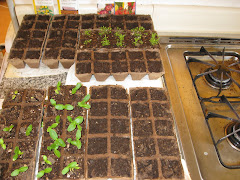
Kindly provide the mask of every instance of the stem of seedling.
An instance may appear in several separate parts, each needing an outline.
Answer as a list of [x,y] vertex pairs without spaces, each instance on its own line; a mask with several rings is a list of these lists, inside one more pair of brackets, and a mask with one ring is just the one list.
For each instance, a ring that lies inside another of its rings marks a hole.
[[72,171],[75,169],[80,169],[80,166],[79,168],[77,162],[72,162],[70,163],[62,170],[62,174],[64,175],[68,173],[70,169]]
[[11,124],[9,127],[5,127],[3,130],[3,131],[8,132],[9,132],[13,129],[14,125]]
[[1,147],[5,150],[6,148],[6,144],[4,144],[4,142],[3,138],[0,138],[0,143]]

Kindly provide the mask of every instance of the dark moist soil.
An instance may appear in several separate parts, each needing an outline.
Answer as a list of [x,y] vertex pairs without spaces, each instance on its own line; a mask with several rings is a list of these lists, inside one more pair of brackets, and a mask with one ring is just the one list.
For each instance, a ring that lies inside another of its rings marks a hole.
[[116,87],[111,87],[111,99],[128,99],[128,94],[127,94],[125,89]]
[[51,39],[61,39],[62,37],[63,31],[61,30],[51,30],[48,38]]
[[49,21],[50,17],[49,15],[38,15],[38,16],[37,20],[44,21]]
[[108,15],[97,15],[96,18],[97,20],[101,20],[105,21],[106,20],[110,20],[110,16]]
[[49,95],[48,93],[49,99],[54,99],[58,104],[58,102],[62,102],[66,100],[67,93],[66,92],[66,86],[60,86],[60,89],[59,94],[56,94],[55,90],[58,88],[56,87],[51,86],[50,88],[49,86]]
[[23,22],[21,25],[21,30],[30,30],[32,27],[34,22],[32,21],[25,21],[27,22]]
[[111,24],[111,28],[115,30],[119,28],[122,29],[124,29],[124,24],[120,22],[112,22]]
[[62,41],[62,47],[67,48],[76,48],[76,47],[77,43],[76,45],[77,41],[73,39],[66,39]]
[[68,18],[68,20],[77,20],[75,21],[80,20],[80,15],[71,15],[73,16],[69,15]]
[[140,138],[142,139],[134,140],[135,153],[136,157],[150,157],[156,154],[154,139],[152,138]]
[[82,61],[87,60],[91,60],[91,52],[90,51],[88,52],[79,52],[77,55],[77,61],[81,61],[84,60]]
[[58,16],[54,16],[54,20],[64,20],[66,17],[66,15],[62,15]]
[[129,119],[111,119],[111,133],[117,133],[124,134],[129,133],[130,129],[130,124]]
[[152,104],[153,112],[153,116],[156,117],[165,117],[170,118],[171,116],[171,114],[169,112],[170,109],[169,104],[153,103]]
[[131,61],[130,64],[130,71],[133,72],[146,72],[146,66],[144,62],[142,61]]
[[[1,133],[0,131],[0,137],[4,139],[4,140],[7,139],[14,139],[16,135],[17,125],[17,123],[9,122],[8,123],[9,119],[8,118],[8,121],[2,122],[1,121],[0,128]],[[8,131],[4,131],[2,130],[6,127],[12,126],[10,125],[14,125],[14,126],[10,132]]]
[[105,27],[110,27],[110,25],[109,21],[97,21],[96,24],[96,28],[99,28],[104,26]]
[[161,61],[147,61],[148,65],[148,68],[149,72],[157,72],[155,73],[162,72],[163,71],[163,67]]
[[151,23],[147,23],[144,22],[140,23],[140,26],[144,27],[146,31],[147,30],[152,30],[153,28],[152,29],[152,24]]
[[34,30],[36,31],[32,31],[32,38],[44,38],[45,36],[46,31]]
[[44,22],[36,22],[35,27],[35,29],[47,29],[48,25],[48,23]]
[[173,123],[172,121],[164,120],[156,120],[155,123],[156,130],[156,134],[160,136],[172,136],[174,135],[173,128]]
[[128,117],[128,103],[118,102],[111,102],[111,115],[114,116],[124,116]]
[[56,29],[60,28],[59,29],[63,27],[64,25],[64,21],[53,21],[52,24],[52,28],[55,28],[53,29],[58,28]]
[[23,109],[22,121],[23,120],[29,120],[34,121],[39,119],[40,116],[41,118],[41,109],[40,105],[35,105],[31,106],[25,106]]
[[85,145],[86,147],[85,143],[84,138],[83,136],[81,140],[82,145],[81,149],[78,149],[76,145],[75,147],[74,145],[68,143],[67,140],[68,138],[75,139],[76,139],[76,130],[74,135],[70,135],[68,134],[65,140],[66,143],[66,147],[64,149],[64,154],[67,155],[83,155],[85,151]]
[[86,91],[86,87],[82,87],[78,90],[77,91],[75,94],[72,94],[72,89],[76,86],[67,86],[66,89],[67,98],[66,98],[67,100],[79,102],[83,100],[83,99],[86,95],[87,94]]
[[138,22],[126,22],[126,29],[129,30],[133,29],[134,28],[138,27]]
[[167,96],[165,91],[160,89],[154,88],[150,88],[150,95],[152,100],[157,100],[166,101],[167,100]]
[[46,105],[46,116],[49,117],[55,116],[56,117],[58,115],[63,115],[63,111],[57,110],[51,105],[49,104],[50,105]]
[[128,53],[130,61],[131,60],[143,60],[144,59],[143,52],[141,51],[129,51]]
[[94,19],[94,15],[82,15],[82,21],[88,21],[89,20],[93,21]]
[[161,163],[162,167],[161,165],[162,173],[164,178],[169,179],[174,178],[181,179],[185,176],[183,176],[183,171],[181,163],[179,160],[175,160],[161,159]]
[[122,15],[118,15],[116,16],[112,16],[111,19],[112,21],[117,22],[122,22],[124,20],[124,16]]
[[71,29],[78,29],[79,25],[79,21],[67,21],[66,26],[66,28]]
[[29,39],[30,37],[30,31],[26,30],[27,31],[21,30],[19,30],[16,36],[16,39],[20,38],[25,39]]
[[107,86],[102,86],[104,87],[92,87],[91,99],[107,99],[107,88],[108,90]]
[[127,177],[131,177],[132,168],[131,165],[131,160],[129,159],[117,158],[119,159],[111,159],[111,174],[112,176]]
[[134,118],[138,118],[149,117],[150,115],[149,104],[147,103],[142,104],[138,103],[134,103],[131,105],[132,111],[132,115]]
[[177,139],[158,139],[158,141],[159,153],[163,156],[178,156],[179,154],[178,146],[176,140]]
[[81,29],[93,29],[94,25],[92,22],[82,22]]
[[152,122],[148,120],[136,120],[138,121],[134,121],[133,124],[134,127],[133,128],[134,136],[138,136],[145,137],[151,136],[153,133]]
[[157,160],[155,159],[153,160],[138,160],[137,163],[137,177],[140,179],[157,179],[159,178],[158,165]]
[[[24,90],[19,90],[15,89],[10,91],[9,91],[5,97],[5,102],[8,103],[21,103],[23,99]],[[18,94],[15,94],[15,90],[17,93]]]
[[69,156],[64,158],[64,162],[63,167],[66,167],[69,163],[73,162],[77,162],[77,163],[79,166],[81,168],[76,170],[70,171],[65,175],[63,175],[64,179],[83,179],[84,177],[84,159],[79,157],[73,157]]
[[125,15],[125,20],[128,21],[136,21],[138,17],[139,16],[131,15]]
[[13,106],[9,105],[11,106],[3,106],[4,109],[2,109],[1,113],[5,118],[5,119],[9,121],[13,121],[18,120],[19,116],[20,116],[21,106],[15,105],[17,106]]
[[108,113],[108,103],[106,102],[92,102],[91,104],[90,115],[93,116],[106,116]]
[[19,158],[33,160],[33,159],[35,156],[35,150],[36,142],[34,141],[23,141],[21,142],[17,142],[17,146],[19,146],[19,148],[23,153],[23,154],[19,156]]
[[[3,142],[7,145],[5,150],[3,150],[1,146],[0,151],[0,161],[4,161],[5,160],[9,161],[11,158],[12,152],[14,151],[13,146],[13,142]],[[1,165],[0,164],[0,169],[1,169]],[[1,178],[1,174],[0,176]],[[0,171],[1,173],[1,170]]]
[[[34,123],[27,122],[23,122],[25,123],[21,123],[18,135],[18,139],[22,139],[26,140],[28,138],[36,138],[38,134],[39,124],[39,122],[32,122]],[[26,136],[26,132],[27,128],[31,123],[33,127],[31,132],[29,136]]]
[[22,48],[27,46],[27,44],[28,40],[17,40],[17,38],[14,42],[13,46],[11,47],[14,49],[22,49]]
[[46,48],[60,48],[61,46],[61,40],[47,40],[47,44]]
[[5,179],[4,175],[5,176],[6,175],[9,168],[9,163],[0,163],[0,177],[1,179]]
[[75,55],[75,50],[67,49],[63,50],[62,50],[60,55],[60,59],[74,59]]
[[32,48],[41,48],[43,43],[43,40],[35,39],[31,39],[29,43],[29,46],[27,47]]
[[76,63],[76,74],[80,74],[91,73],[91,62],[87,62],[89,63]]
[[111,137],[111,153],[116,154],[131,156],[131,151],[130,147],[131,143],[130,142],[130,138],[120,137]]
[[109,131],[106,129],[108,129],[107,125],[108,127],[107,119],[89,119],[89,134],[93,134],[106,133]]
[[112,71],[113,73],[124,72],[128,72],[128,65],[127,61],[114,61],[116,62],[112,62]]
[[35,51],[34,50],[30,50],[26,52],[26,57],[24,58],[29,59],[39,59],[40,57],[40,51],[39,50]]
[[147,89],[140,88],[142,89],[134,89],[130,90],[131,101],[137,101],[135,100],[146,101],[148,99],[147,94]]
[[122,52],[111,52],[111,59],[114,60],[118,61],[119,60],[126,60],[126,52],[124,51]]
[[147,60],[154,59],[159,59],[160,57],[160,56],[159,52],[153,51],[146,51],[145,54],[146,52],[146,56]]
[[107,158],[99,158],[97,159],[88,159],[87,163],[88,169],[88,178],[101,177],[105,177],[107,176],[108,168],[108,162]]
[[35,20],[36,16],[37,15],[25,15],[23,19],[24,21],[29,20]]
[[74,118],[80,115],[83,116],[84,116],[83,108],[79,107],[77,104],[77,102],[73,102],[72,104],[74,107],[74,109],[70,111],[67,111],[67,116],[72,116],[70,117]]
[[94,52],[94,59],[97,60],[108,60],[109,58],[109,53],[107,52],[108,53],[104,52]]
[[150,15],[140,15],[139,18],[140,21],[151,21],[152,20]]
[[78,37],[77,36],[78,32],[73,30],[66,30],[64,34],[64,37],[65,39],[68,38],[74,39]]
[[10,53],[9,59],[15,59],[13,58],[22,59],[23,57],[24,51],[22,50],[11,50]]
[[94,72],[97,73],[110,73],[110,63],[106,62],[94,62]]
[[47,50],[46,48],[45,53],[45,59],[57,59],[59,54],[59,49],[49,49]]
[[88,155],[101,154],[106,154],[107,152],[107,138],[88,138],[88,149],[87,151]]

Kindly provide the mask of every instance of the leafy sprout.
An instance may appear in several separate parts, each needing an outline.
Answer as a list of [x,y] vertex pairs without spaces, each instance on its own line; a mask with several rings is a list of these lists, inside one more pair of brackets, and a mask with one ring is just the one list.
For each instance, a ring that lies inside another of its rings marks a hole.
[[89,94],[85,96],[81,102],[78,102],[78,106],[82,107],[86,109],[90,109],[92,107],[88,104],[85,103],[90,99],[90,94]]
[[109,41],[107,36],[105,35],[102,41],[101,42],[102,46],[106,46],[110,45],[110,41]]
[[160,37],[158,37],[157,33],[152,33],[151,38],[149,41],[150,41],[151,45],[154,45],[152,46],[159,44],[159,41]]
[[90,30],[85,30],[84,33],[85,36],[91,36],[92,31]]
[[13,161],[16,161],[18,157],[19,156],[23,154],[23,152],[21,152],[18,146],[16,146],[14,152],[15,153],[13,157]]
[[61,81],[58,81],[57,85],[57,89],[55,89],[55,93],[58,94],[59,94],[59,92],[61,88],[60,89],[61,83]]
[[79,116],[73,120],[70,116],[67,116],[67,118],[70,123],[70,124],[67,129],[69,133],[70,132],[73,131],[77,126],[79,131],[80,130],[81,132],[82,128],[80,125],[83,121],[83,117],[81,116]]
[[52,168],[45,168],[45,169],[39,172],[38,171],[37,178],[42,178],[40,177],[44,176],[45,173],[50,173],[52,170]]
[[26,132],[26,136],[29,136],[32,130],[32,124],[30,124],[27,128]]
[[82,145],[81,141],[78,139],[75,140],[75,141],[70,138],[69,139],[68,137],[67,142],[75,146],[79,149],[81,149]]
[[107,36],[106,35],[111,33],[112,28],[111,27],[107,27],[103,26],[104,27],[100,27],[99,35],[101,36],[105,36],[103,35]]
[[143,44],[143,40],[142,42],[141,37],[137,36],[139,37],[135,37],[134,40],[133,44],[136,46],[141,45],[139,44]]
[[14,170],[11,174],[11,176],[16,176],[20,174],[22,172],[24,172],[28,170],[28,166],[23,166],[18,169]]
[[92,42],[92,39],[89,39],[84,41],[84,45],[86,45]]
[[13,101],[15,99],[17,94],[18,94],[18,90],[15,90],[13,95],[12,96]]
[[53,137],[55,141],[49,146],[46,148],[50,151],[53,150],[55,155],[59,158],[61,157],[61,155],[60,151],[58,151],[59,146],[62,147],[66,147],[66,145],[64,141],[60,138],[59,139],[57,134],[55,134],[55,137]]
[[3,131],[8,132],[9,132],[13,129],[14,125],[11,124],[9,127],[5,127],[3,130]]
[[58,110],[63,110],[64,109],[69,110],[73,110],[74,108],[72,105],[68,104],[62,105],[64,104],[56,104],[56,101],[54,99],[50,99],[50,103]]
[[82,84],[81,83],[77,83],[75,87],[72,89],[71,93],[74,94],[75,94],[77,90],[81,88]]
[[141,26],[142,27],[138,27],[131,29],[131,30],[134,36],[137,36],[135,37],[139,36],[140,36],[140,38],[145,30],[145,28]]
[[68,173],[70,169],[72,171],[75,169],[80,169],[80,166],[79,168],[77,162],[72,162],[70,163],[62,170],[62,174],[64,175]]
[[43,160],[47,163],[46,164],[52,165],[51,161],[49,161],[46,155],[42,155]]
[[6,144],[4,144],[4,142],[3,138],[0,138],[0,143],[1,147],[5,150],[6,148]]

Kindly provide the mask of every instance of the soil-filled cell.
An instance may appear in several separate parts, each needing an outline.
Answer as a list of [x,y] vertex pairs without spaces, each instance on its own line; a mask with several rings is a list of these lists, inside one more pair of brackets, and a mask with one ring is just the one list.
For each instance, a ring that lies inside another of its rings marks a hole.
[[94,62],[94,72],[97,73],[110,73],[110,63],[106,62]]
[[20,116],[21,106],[6,106],[6,108],[5,106],[3,110],[2,108],[1,114],[5,117],[5,119],[9,121],[13,121],[18,120],[19,116]]
[[20,141],[22,142],[17,142],[17,145],[15,146],[19,146],[20,151],[24,152],[23,153],[23,154],[18,157],[21,159],[31,159],[35,157],[35,150],[36,142],[34,141]]
[[137,120],[139,121],[134,121],[133,124],[133,132],[134,136],[138,136],[145,137],[151,136],[153,133],[152,122],[148,120]]
[[111,28],[114,29],[119,29],[117,28],[124,29],[124,24],[122,23],[116,22],[112,22],[111,24]]
[[89,134],[93,134],[106,133],[109,131],[106,129],[108,129],[107,125],[108,127],[107,119],[89,119]]
[[122,15],[115,15],[111,17],[111,21],[113,22],[114,21],[120,22],[124,20],[124,16]]
[[51,48],[53,49],[47,49],[45,50],[45,54],[44,58],[47,59],[57,59],[59,54],[59,49],[55,49]]
[[167,96],[165,90],[154,88],[150,88],[150,91],[151,99],[154,100],[166,101],[167,100]]
[[161,61],[149,61],[147,62],[148,64],[148,69],[150,73],[153,72],[157,72],[155,73],[162,72],[163,71],[163,67]]
[[140,179],[157,179],[159,178],[158,165],[157,160],[155,159],[153,160],[138,160],[137,163],[137,177]]
[[49,39],[61,39],[62,37],[63,31],[61,30],[51,30],[49,35]]
[[38,120],[41,115],[41,107],[39,106],[33,105],[35,106],[25,106],[23,109],[23,115],[22,119],[25,120],[30,120],[35,121],[33,120]]
[[23,18],[24,21],[28,20],[32,20],[30,21],[35,20],[36,16],[37,15],[25,15]]
[[59,100],[61,102],[65,101],[66,97],[66,92],[65,94],[66,88],[66,86],[60,86],[60,90],[57,91],[59,93],[56,93],[57,88],[58,87],[54,87],[52,86],[50,87],[49,88],[48,94],[49,98],[50,99],[54,99],[58,104]]
[[139,16],[131,15],[125,15],[125,20],[128,21],[136,21],[138,17]]
[[48,23],[42,22],[36,22],[35,29],[47,29],[48,25]]
[[150,157],[156,154],[154,139],[150,138],[141,138],[143,139],[134,140],[134,144],[135,152],[136,157]]
[[152,103],[153,111],[153,116],[156,117],[171,117],[171,114],[169,112],[169,104],[165,103],[166,104],[156,103]]
[[87,23],[83,22],[81,28],[84,29],[93,29],[94,24],[91,22],[88,23],[86,22]]
[[128,53],[130,60],[143,60],[144,59],[143,54],[143,52],[141,51],[129,51]]
[[27,47],[32,48],[41,48],[43,43],[43,40],[35,39],[31,39],[29,43],[29,46]]
[[73,49],[74,50],[70,49],[64,49],[66,50],[62,50],[61,53],[60,58],[63,59],[74,59],[75,55],[75,50]]
[[112,62],[112,71],[113,73],[128,72],[128,65],[127,61],[114,61],[116,62]]
[[123,177],[131,177],[132,168],[131,165],[131,160],[129,159],[117,158],[119,159],[111,159],[111,166],[112,166],[111,170],[111,174],[112,176]]
[[46,31],[37,30],[33,30],[35,31],[32,31],[32,37],[35,38],[42,38],[42,40],[45,36]]
[[180,160],[175,160],[161,159],[161,165],[162,173],[164,178],[169,179],[176,178],[181,179],[185,176],[183,176],[183,171],[182,167],[181,162]]
[[129,30],[133,29],[134,28],[138,27],[138,22],[130,22],[132,23],[128,22],[126,24],[126,29]]
[[71,163],[72,162],[77,162],[79,169],[76,169],[71,171],[71,170],[65,175],[63,175],[63,178],[66,179],[83,179],[84,177],[84,159],[79,157],[78,157],[66,156],[68,157],[64,157],[63,167],[65,167]]
[[23,22],[21,25],[21,30],[30,30],[33,26],[34,22],[32,21],[25,21],[27,22]]
[[147,60],[152,59],[159,59],[160,57],[160,56],[159,52],[153,51],[146,51],[146,56]]
[[155,123],[156,131],[157,135],[162,136],[172,136],[174,135],[173,128],[173,123],[172,121],[164,120],[156,120]]
[[158,141],[159,153],[163,156],[178,156],[179,152],[177,143],[176,139],[158,139]]
[[108,60],[109,59],[108,54],[110,53],[102,52],[94,52],[94,59],[97,60]]
[[77,107],[77,102],[73,102],[72,104],[74,108],[73,110],[69,111],[67,111],[67,115],[72,117],[76,117],[80,115],[81,115],[85,114],[83,112],[83,108],[82,108],[78,106]]
[[67,48],[75,48],[76,46],[76,42],[77,44],[76,40],[72,39],[64,39],[62,42],[62,47]]
[[16,36],[17,40],[19,38],[25,39],[29,39],[30,37],[30,31],[26,30],[19,30]]
[[105,21],[110,20],[110,16],[106,15],[108,16],[97,15],[96,18],[98,20],[100,20]]
[[68,20],[76,20],[74,21],[80,20],[80,15],[69,15],[68,18]]
[[40,50],[28,50],[26,53],[26,57],[24,58],[29,59],[39,59],[40,57]]
[[66,28],[74,29],[78,29],[79,23],[79,21],[67,21],[66,26]]
[[91,52],[79,52],[77,55],[77,61],[91,60]]
[[150,115],[149,104],[147,103],[143,104],[137,103],[133,103],[132,106],[132,114],[133,118],[138,118],[149,117]]
[[14,58],[18,59],[22,59],[23,57],[24,51],[22,50],[11,50],[10,52],[9,59],[16,59]]
[[57,21],[58,20],[63,20],[68,16],[64,15],[59,15],[61,16],[55,16],[54,15],[53,20]]
[[[56,123],[56,122],[55,118],[50,118],[52,119],[45,119],[43,125],[44,134],[44,138],[46,138],[50,137],[49,133],[47,132],[48,126],[49,128],[52,124]],[[62,121],[64,120],[60,119],[60,122],[54,129],[57,133],[60,137],[62,133],[63,123]]]
[[3,179],[5,178],[5,174],[6,175],[9,168],[9,164],[7,163],[0,163],[0,170],[1,174],[0,172],[0,178]]
[[114,116],[124,116],[128,117],[128,103],[118,102],[111,102],[111,115]]
[[49,15],[38,15],[38,16],[37,20],[42,21],[49,21],[50,17]]
[[47,46],[45,47],[50,48],[60,48],[61,46],[61,40],[57,39],[59,40],[48,40],[47,42]]
[[14,42],[13,46],[12,47],[12,48],[17,49],[21,49],[27,46],[27,43],[28,41],[24,39],[25,40],[20,40],[16,39]]
[[[27,122],[21,123],[18,134],[18,139],[23,139],[25,140],[31,138],[36,138],[38,136],[39,126],[40,128],[39,123],[40,122],[34,121],[36,122]],[[32,124],[32,130],[28,136],[26,135],[26,131],[30,124],[31,126]]]
[[107,138],[89,138],[88,141],[88,147],[87,152],[89,155],[98,154],[106,154],[107,152]]
[[106,102],[92,102],[91,105],[90,114],[93,116],[106,116],[108,113],[108,103]]
[[87,87],[83,86],[78,90],[77,91],[75,94],[72,94],[72,89],[76,87],[74,86],[67,86],[66,91],[67,96],[67,100],[78,102],[82,101],[83,99],[86,95],[86,88]]
[[107,27],[109,27],[109,22],[107,21],[99,21],[97,22],[96,23],[96,28]]
[[[1,146],[0,151],[0,161],[5,160],[9,161],[10,159],[11,161],[11,157],[13,150],[14,152],[13,146],[13,142],[4,142],[5,145],[6,143],[6,147],[5,151]],[[1,172],[1,164],[0,166],[0,172]],[[1,173],[0,173],[0,177],[1,177]]]
[[131,61],[130,64],[130,71],[133,72],[146,72],[146,67],[144,62],[142,61]]
[[54,107],[50,104],[46,106],[46,108],[45,115],[48,117],[56,116],[55,117],[58,115],[63,115],[63,111],[58,110],[54,109],[56,108]]
[[108,90],[107,86],[101,86],[103,87],[99,86],[101,87],[92,87],[92,90],[91,99],[107,99],[107,88]]
[[147,89],[141,89],[143,88],[139,89],[134,89],[130,90],[131,101],[137,101],[135,100],[146,101],[148,99],[147,94]]
[[[0,127],[0,137],[4,139],[9,139],[7,140],[11,139],[14,139],[16,135],[17,127],[17,123],[14,123],[8,119],[3,122],[1,122]],[[11,127],[9,126],[13,125],[13,128],[9,131],[3,131],[4,128],[9,127]],[[0,153],[1,155],[1,151]],[[11,122],[8,122],[9,121]]]
[[126,155],[130,156],[131,155],[130,144],[131,146],[130,139],[131,138],[116,137],[111,137],[111,153],[115,154]]
[[64,25],[64,21],[56,21],[52,22],[52,28],[62,28]]
[[17,89],[9,91],[5,97],[5,101],[3,102],[10,103],[21,103],[23,99],[24,90],[18,90]]
[[114,133],[127,134],[130,132],[130,123],[129,119],[111,119],[111,133]]
[[111,98],[114,99],[128,99],[128,95],[125,89],[123,88],[115,87],[111,87]]
[[80,149],[76,148],[78,147],[67,142],[67,139],[70,138],[73,140],[77,139],[76,138],[76,132],[73,133],[75,134],[71,136],[68,134],[67,138],[65,139],[66,145],[66,147],[64,149],[64,154],[69,155],[83,155],[85,150],[85,145],[86,147],[84,139],[80,139],[80,140],[82,144],[81,148]]
[[140,21],[151,21],[152,20],[150,15],[140,15],[139,18]]
[[105,177],[107,176],[108,168],[108,162],[107,158],[99,158],[97,159],[88,159],[87,163],[88,167],[88,178],[101,177]]
[[114,60],[118,61],[119,60],[126,60],[126,52],[125,51],[123,52],[111,52],[111,59]]
[[144,27],[146,31],[147,30],[152,30],[152,24],[150,23],[140,23],[140,26]]
[[91,73],[91,62],[87,62],[89,63],[77,63],[76,66],[76,74],[80,74]]
[[78,32],[73,30],[66,30],[64,33],[64,37],[65,39],[68,38],[74,39],[78,37],[77,36]]
[[85,21],[94,20],[94,15],[82,15],[82,21]]

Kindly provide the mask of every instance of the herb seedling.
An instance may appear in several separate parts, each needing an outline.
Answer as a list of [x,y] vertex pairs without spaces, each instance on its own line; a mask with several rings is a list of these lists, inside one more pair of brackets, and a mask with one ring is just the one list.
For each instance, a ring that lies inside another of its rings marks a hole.
[[133,44],[136,46],[138,46],[144,43],[143,42],[141,39],[141,37],[137,36],[139,37],[135,37],[134,40]]
[[12,96],[13,101],[15,99],[17,94],[18,94],[18,90],[15,90],[13,95]]
[[64,104],[56,104],[56,101],[54,99],[50,99],[50,103],[58,110],[63,110],[64,109],[69,110],[73,110],[74,108],[72,105],[68,104],[62,105]]
[[84,33],[84,35],[89,37],[90,36],[91,36],[92,31],[90,30],[85,30]]
[[158,44],[159,42],[160,37],[158,37],[157,33],[152,33],[152,35],[150,41],[151,45],[153,45],[153,46]]
[[6,148],[6,144],[4,144],[4,142],[3,138],[0,138],[0,143],[1,147],[5,150]]
[[79,116],[73,120],[70,116],[67,116],[67,118],[70,123],[70,126],[69,124],[67,131],[68,129],[68,133],[69,132],[73,131],[76,127],[76,125],[81,132],[82,128],[80,125],[83,121],[83,117],[81,116]]
[[74,94],[75,94],[77,90],[81,88],[82,84],[81,83],[77,83],[75,87],[72,89],[71,93]]
[[100,30],[99,35],[101,36],[105,36],[103,35],[107,36],[106,35],[111,33],[112,28],[108,27],[103,27],[105,26],[101,27],[100,26]]
[[26,132],[26,136],[29,136],[32,130],[32,124],[30,124],[27,128]]
[[13,129],[14,125],[11,124],[9,127],[5,127],[3,130],[3,131],[8,132],[9,132]]
[[107,36],[105,35],[101,42],[102,46],[106,46],[110,45],[110,41],[109,41]]
[[42,155],[43,159],[46,163],[47,164],[52,165],[51,161],[48,160],[46,155]]
[[60,151],[58,151],[59,146],[61,147],[65,147],[66,145],[64,141],[60,138],[58,138],[58,136],[55,130],[51,129],[50,129],[49,133],[51,137],[54,141],[51,145],[46,148],[50,151],[53,150],[55,155],[59,158],[61,157]]
[[121,34],[117,37],[119,37],[117,40],[116,46],[117,45],[119,47],[123,47],[124,45],[123,46],[124,42],[124,39],[125,35]]
[[55,93],[58,94],[59,94],[59,92],[61,88],[60,89],[61,83],[61,81],[58,81],[57,85],[57,89],[55,89]]
[[81,102],[78,102],[78,106],[82,107],[86,109],[90,109],[92,107],[88,104],[85,103],[90,99],[90,94],[89,94],[85,96]]
[[16,146],[14,152],[15,153],[13,157],[13,161],[17,160],[18,156],[22,155],[24,153],[22,152],[21,152],[18,146]]
[[140,36],[141,37],[145,29],[145,28],[141,26],[142,27],[138,27],[131,29],[131,30],[134,36]]
[[92,39],[89,39],[84,41],[84,45],[86,45],[92,42]]
[[75,141],[70,138],[69,139],[68,137],[67,142],[75,146],[79,149],[81,149],[82,145],[81,141],[78,139],[75,140]]
[[55,123],[54,123],[50,126],[48,126],[47,131],[48,132],[52,131],[50,130],[57,127],[60,122],[60,117],[58,114],[55,119]]
[[18,169],[14,170],[11,174],[11,176],[16,176],[20,174],[18,173],[24,172],[28,170],[28,166],[23,166]]
[[52,168],[45,168],[45,169],[39,172],[38,171],[37,178],[42,178],[40,177],[44,176],[45,173],[50,173],[52,170]]
[[68,170],[73,171],[75,169],[80,169],[80,166],[79,168],[77,162],[72,162],[70,163],[62,170],[62,174],[64,175],[68,173],[70,171]]

